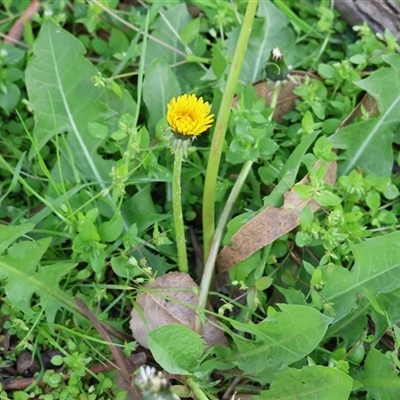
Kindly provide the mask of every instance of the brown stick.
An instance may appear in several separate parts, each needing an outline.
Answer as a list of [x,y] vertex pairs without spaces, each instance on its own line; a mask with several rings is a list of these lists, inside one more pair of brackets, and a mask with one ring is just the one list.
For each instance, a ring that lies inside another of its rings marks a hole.
[[25,23],[32,20],[33,17],[41,7],[41,4],[39,0],[31,0],[31,3],[21,16],[17,19],[12,27],[9,32],[7,36],[4,37],[4,43],[13,44],[19,44],[23,33]]
[[[133,367],[128,360],[123,354],[120,348],[112,344],[110,344],[109,347],[115,361],[119,369],[126,384],[125,386],[129,392],[130,398],[139,400],[141,398],[141,394],[138,388],[132,383],[132,379]],[[104,340],[108,342],[113,343],[111,337],[104,327],[99,323],[96,317],[90,310],[84,302],[79,298],[75,298],[75,301],[81,309],[83,313],[92,323],[95,328],[100,334]],[[139,366],[135,366],[136,370]]]

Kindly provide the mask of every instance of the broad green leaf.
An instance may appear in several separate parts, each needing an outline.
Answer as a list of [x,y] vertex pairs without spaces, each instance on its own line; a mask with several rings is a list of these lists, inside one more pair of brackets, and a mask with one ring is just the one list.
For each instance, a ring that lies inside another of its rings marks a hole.
[[369,351],[364,364],[364,371],[355,371],[352,377],[363,385],[362,390],[368,392],[367,399],[372,400],[378,399],[383,400],[392,400],[400,398],[400,378],[391,357],[386,356],[376,349],[372,347]]
[[[240,76],[240,81],[244,84],[252,83],[262,76],[262,70],[269,58],[271,49],[278,46],[283,52],[283,54],[290,56],[288,49],[295,41],[294,35],[286,26],[289,21],[270,1],[261,1],[256,15],[261,18],[255,19],[252,29],[251,35],[244,60]],[[225,56],[231,58],[235,50],[241,27],[237,27],[227,34],[228,38],[225,42]]]
[[145,62],[145,68],[147,69],[154,59],[162,59],[168,64],[174,64],[184,59],[184,47],[181,42],[180,35],[183,29],[192,19],[188,12],[186,3],[182,3],[177,5],[162,13],[152,27],[152,37],[156,38],[156,40],[148,40]]
[[269,390],[263,391],[259,395],[254,397],[255,400],[308,400],[312,398],[320,400],[348,400],[354,382],[351,377],[338,369],[316,365],[304,367],[300,370],[290,368],[277,374],[275,380],[273,381]]
[[338,164],[338,176],[346,175],[352,170],[357,167],[362,168],[363,172],[385,177],[390,177],[393,164],[393,153],[392,146],[393,134],[391,130],[392,126],[384,123],[381,115],[378,119],[371,119],[349,125],[330,137],[329,140],[332,141],[334,148],[338,148],[343,150],[340,154],[340,158],[344,160]]
[[149,113],[149,120],[148,125],[149,129],[153,129],[162,117],[166,117],[167,105],[171,98],[181,94],[181,90],[177,79],[167,62],[161,59],[155,59],[150,65],[147,70],[143,85],[143,98]]
[[74,268],[76,264],[68,263],[58,263],[44,266],[40,266],[40,261],[43,255],[51,243],[51,238],[39,240],[35,242],[31,241],[24,241],[14,245],[8,249],[8,254],[4,256],[0,256],[0,279],[6,279],[5,288],[5,292],[10,302],[21,311],[28,315],[32,315],[33,311],[31,307],[32,296],[36,293],[38,295],[40,305],[44,312],[49,323],[53,323],[56,314],[62,305],[66,306],[70,299],[59,289],[59,281]]
[[339,320],[349,313],[355,306],[357,298],[360,294],[372,299],[381,293],[388,293],[400,287],[400,232],[395,232],[382,236],[368,239],[352,248],[355,260],[355,264],[352,270],[350,271],[340,266],[336,266],[331,270],[324,269],[324,277],[325,285],[321,293],[322,298],[331,304],[334,314],[335,321]]
[[[92,78],[98,75],[96,68],[84,58],[85,48],[77,38],[56,25],[52,21],[48,21],[43,24],[33,49],[34,55],[26,68],[26,82],[30,103],[35,112],[36,125],[34,132],[40,150],[55,134],[67,132],[67,142],[73,159],[69,160],[69,164],[63,159],[63,172],[67,177],[68,169],[77,168],[83,179],[98,182],[102,188],[106,187],[105,182],[110,181],[109,173],[111,169],[111,162],[102,158],[97,151],[103,140],[92,136],[89,132],[90,123],[96,122],[108,125],[110,133],[117,130],[118,117],[125,112],[134,113],[135,104],[128,92],[123,89],[121,99],[110,89],[95,87]],[[68,179],[75,177],[71,174]]]
[[346,149],[343,153],[345,160],[339,167],[339,174],[346,175],[352,170],[357,167],[362,168],[365,172],[383,176],[390,176],[393,160],[393,154],[392,147],[393,135],[392,130],[394,125],[400,123],[400,55],[383,55],[383,60],[391,66],[387,68],[382,68],[374,72],[367,78],[355,83],[360,87],[365,90],[377,100],[380,114],[376,119],[368,120],[346,127],[331,137],[332,141],[337,148]]
[[250,340],[240,337],[234,337],[234,341],[237,347],[237,353],[234,357],[234,363],[240,368],[247,373],[254,374],[261,374],[266,371],[271,372],[285,365],[289,365],[301,359],[310,353],[317,347],[327,330],[328,326],[332,319],[325,316],[315,309],[307,306],[297,305],[290,305],[280,304],[281,312],[277,312],[260,323],[256,324],[249,322],[245,324],[236,321],[232,321],[233,327],[239,331],[246,332],[254,336],[254,340]]
[[157,363],[169,373],[176,374],[186,375],[195,373],[201,357],[205,349],[205,345],[203,340],[200,336],[190,329],[184,326],[176,324],[169,324],[150,331],[147,336],[148,345]]
[[383,55],[382,58],[391,67],[387,68],[382,68],[374,72],[367,78],[355,83],[370,94],[377,100],[380,113],[384,116],[385,123],[398,123],[400,120],[400,55],[396,54],[390,55]]
[[35,225],[33,224],[23,224],[25,225],[12,226],[0,225],[0,255],[7,249],[7,247],[17,239],[33,229]]

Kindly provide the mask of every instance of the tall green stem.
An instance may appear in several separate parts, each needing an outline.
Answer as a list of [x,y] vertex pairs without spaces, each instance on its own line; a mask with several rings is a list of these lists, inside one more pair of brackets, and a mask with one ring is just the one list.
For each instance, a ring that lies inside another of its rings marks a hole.
[[[243,165],[238,177],[227,200],[218,223],[211,245],[209,255],[205,265],[201,283],[198,304],[198,309],[200,310],[205,309],[211,282],[213,277],[216,260],[224,229],[228,221],[229,216],[251,168],[254,162],[250,161],[246,161]],[[270,105],[272,111],[269,117],[269,121],[272,120],[278,99],[280,90],[280,85],[272,93]],[[195,329],[197,333],[202,334],[202,325],[200,316],[197,314],[195,324]]]
[[228,124],[231,107],[235,91],[251,31],[258,3],[258,0],[248,1],[247,7],[240,34],[237,44],[220,107],[218,114],[207,167],[203,199],[203,236],[204,258],[207,261],[215,226],[215,195],[216,185],[222,150],[223,143]]
[[178,256],[178,266],[180,272],[188,273],[188,266],[185,235],[184,228],[184,224],[182,212],[181,197],[181,168],[182,164],[183,152],[182,146],[179,146],[176,151],[174,155],[175,158],[174,163],[173,175],[172,190],[173,214],[175,233]]

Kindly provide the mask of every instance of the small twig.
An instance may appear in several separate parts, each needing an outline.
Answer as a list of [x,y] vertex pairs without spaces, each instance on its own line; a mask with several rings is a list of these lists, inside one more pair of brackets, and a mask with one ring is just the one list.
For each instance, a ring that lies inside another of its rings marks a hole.
[[[129,363],[128,359],[124,356],[120,348],[112,344],[108,345],[117,365],[120,370],[125,382],[128,384],[129,389],[132,399],[141,399],[141,394],[139,390],[136,386],[132,384],[132,380],[133,366]],[[94,327],[100,334],[104,340],[110,343],[113,343],[110,335],[102,325],[98,321],[95,315],[91,311],[85,303],[79,298],[75,298],[75,301],[82,311],[85,316],[90,320]],[[139,366],[135,366],[136,370]]]
[[222,398],[222,400],[229,400],[231,397],[232,391],[233,393],[236,387],[239,383],[243,377],[241,376],[236,376],[232,381],[227,389],[224,394]]
[[4,39],[4,43],[11,44],[17,44],[27,46],[20,42],[20,38],[21,38],[24,30],[24,26],[27,21],[31,21],[34,15],[37,13],[41,6],[40,0],[31,0],[30,4],[20,17],[15,21],[8,34],[9,35],[2,35]]

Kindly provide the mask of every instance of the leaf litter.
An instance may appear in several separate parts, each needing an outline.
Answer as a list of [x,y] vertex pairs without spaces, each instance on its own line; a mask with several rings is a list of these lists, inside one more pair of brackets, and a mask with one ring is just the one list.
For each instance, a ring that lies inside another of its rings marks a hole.
[[[314,199],[302,200],[296,193],[293,187],[284,194],[284,202],[282,206],[278,208],[269,206],[240,228],[238,232],[232,236],[230,245],[223,248],[219,254],[217,260],[218,273],[225,272],[238,263],[246,259],[259,250],[293,229],[299,225],[299,217],[302,210],[308,205],[314,213],[320,207]],[[331,185],[336,181],[337,162],[328,162],[324,182]],[[308,175],[299,182],[301,184],[309,184],[310,182]],[[315,167],[318,167],[320,163],[318,161]]]
[[[148,348],[147,335],[149,331],[170,324],[179,324],[194,330],[195,326],[196,313],[196,307],[198,303],[198,295],[199,287],[190,276],[184,273],[176,272],[170,272],[157,278],[152,282],[142,286],[141,290],[136,299],[136,307],[132,309],[130,325],[134,337],[143,347]],[[208,314],[206,323],[204,325],[203,334],[203,338],[209,347],[215,344],[228,345],[228,343],[221,328],[219,328],[217,319],[212,315]]]

